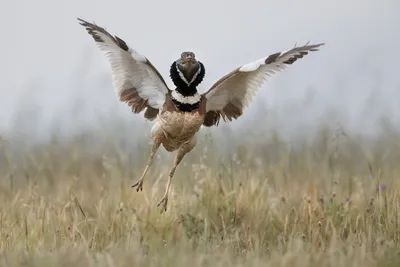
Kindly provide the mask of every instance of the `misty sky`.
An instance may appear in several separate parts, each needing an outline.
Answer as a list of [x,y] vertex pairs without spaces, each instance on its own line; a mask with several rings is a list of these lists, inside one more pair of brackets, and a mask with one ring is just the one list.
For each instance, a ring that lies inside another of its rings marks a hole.
[[[110,69],[106,60],[82,26],[78,24],[76,17],[95,22],[123,39],[153,62],[172,88],[168,73],[170,65],[184,50],[191,50],[206,66],[206,77],[200,88],[201,92],[207,90],[217,79],[238,66],[279,51],[291,48],[296,42],[300,44],[325,42],[326,46],[300,60],[283,72],[273,76],[258,94],[251,106],[239,120],[231,123],[232,127],[254,124],[260,118],[282,132],[294,134],[300,131],[310,130],[321,121],[326,121],[331,110],[338,110],[337,116],[350,130],[358,133],[371,134],[375,132],[377,119],[385,115],[400,128],[400,77],[398,70],[400,39],[400,0],[346,0],[324,1],[317,0],[257,1],[212,1],[208,0],[196,1],[171,0],[167,1],[121,1],[89,0],[83,1],[29,0],[1,1],[0,26],[2,36],[1,49],[0,130],[5,136],[16,134],[30,135],[31,139],[48,138],[49,131],[56,129],[66,135],[95,127],[106,128],[114,122],[119,121],[139,135],[145,133],[136,126],[144,124],[147,131],[152,123],[144,122],[143,115],[132,115],[128,107],[119,102],[111,85]],[[217,133],[220,128],[206,129]],[[257,123],[258,127],[263,130],[263,123]]]

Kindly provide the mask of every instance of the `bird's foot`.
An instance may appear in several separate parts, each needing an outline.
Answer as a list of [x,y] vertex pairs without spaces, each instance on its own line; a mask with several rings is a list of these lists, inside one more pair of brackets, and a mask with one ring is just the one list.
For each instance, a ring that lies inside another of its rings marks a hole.
[[143,189],[143,179],[139,179],[136,183],[132,185],[132,188],[137,187],[136,191],[138,192],[139,190],[142,191]]
[[161,200],[158,204],[157,206],[158,208],[161,204],[162,209],[161,207],[161,211],[160,213],[166,212],[167,210],[168,194],[165,194]]

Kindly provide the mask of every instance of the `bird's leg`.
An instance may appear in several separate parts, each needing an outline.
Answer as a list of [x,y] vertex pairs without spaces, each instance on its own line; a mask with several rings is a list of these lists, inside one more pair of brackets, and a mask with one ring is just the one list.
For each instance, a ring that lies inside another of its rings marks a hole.
[[182,144],[178,150],[174,160],[173,166],[169,174],[169,176],[166,188],[164,195],[161,200],[158,204],[157,206],[163,205],[162,206],[161,213],[167,210],[167,206],[169,190],[170,190],[171,182],[177,167],[182,160],[185,155],[193,149],[196,143],[195,135],[191,140],[186,143]]
[[147,164],[141,177],[136,183],[132,185],[132,188],[137,187],[137,193],[140,189],[141,192],[143,189],[143,181],[146,174],[149,168],[152,164],[154,156],[159,147],[160,147],[161,143],[160,141],[156,139],[154,142],[150,155],[148,159]]

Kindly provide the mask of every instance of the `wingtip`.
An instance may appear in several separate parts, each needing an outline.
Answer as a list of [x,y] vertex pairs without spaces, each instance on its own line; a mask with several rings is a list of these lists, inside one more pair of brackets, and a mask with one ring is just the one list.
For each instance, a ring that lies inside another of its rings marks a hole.
[[317,43],[319,44],[307,45],[311,42],[306,42],[308,43],[304,46],[308,46],[310,49],[310,51],[319,51],[320,47],[324,46],[326,44],[324,43]]
[[77,17],[77,19],[79,22],[79,24],[85,27],[88,26],[96,26],[95,22],[94,21],[91,23],[81,18]]
[[322,47],[325,46],[325,43],[320,43],[315,45],[315,49],[318,50]]
[[[308,41],[303,45],[299,47],[309,47],[311,51],[317,51],[319,48],[320,47],[325,45],[325,43],[311,44],[310,45],[311,41],[310,40]],[[297,46],[297,42],[296,42],[293,48],[296,48]]]
[[75,18],[80,22],[81,26],[84,22],[85,23],[87,22],[81,18],[77,17]]

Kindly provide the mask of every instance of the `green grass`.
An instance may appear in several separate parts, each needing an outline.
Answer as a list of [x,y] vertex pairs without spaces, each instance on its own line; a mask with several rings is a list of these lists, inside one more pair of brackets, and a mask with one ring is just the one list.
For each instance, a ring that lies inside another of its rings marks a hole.
[[1,266],[181,266],[295,266],[400,266],[399,243],[400,174],[398,136],[384,137],[373,146],[357,139],[341,136],[341,142],[322,133],[314,142],[293,148],[276,138],[266,140],[251,137],[235,141],[232,155],[222,154],[211,138],[200,139],[197,148],[179,165],[173,182],[167,213],[161,214],[157,204],[164,191],[173,155],[160,151],[145,181],[143,192],[137,192],[129,187],[142,173],[150,148],[146,140],[140,152],[134,153],[114,144],[106,144],[95,150],[86,148],[80,140],[67,145],[55,144],[34,148],[15,154],[6,142],[1,144],[0,193],[0,222],[1,226],[0,261]]

